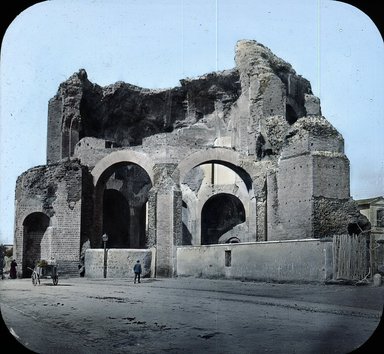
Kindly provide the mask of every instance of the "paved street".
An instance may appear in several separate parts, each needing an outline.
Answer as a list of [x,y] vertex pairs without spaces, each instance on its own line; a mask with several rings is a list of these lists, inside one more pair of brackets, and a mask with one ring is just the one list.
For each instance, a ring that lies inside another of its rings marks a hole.
[[184,278],[168,279],[143,279],[142,284],[134,284],[131,279],[112,279],[60,278],[58,286],[53,286],[51,279],[43,279],[40,285],[33,286],[30,279],[4,280],[0,283],[1,294],[0,299],[2,316],[9,329],[25,347],[39,353],[249,353],[348,353],[359,347],[369,339],[379,324],[384,302],[384,287],[335,285],[289,284]]

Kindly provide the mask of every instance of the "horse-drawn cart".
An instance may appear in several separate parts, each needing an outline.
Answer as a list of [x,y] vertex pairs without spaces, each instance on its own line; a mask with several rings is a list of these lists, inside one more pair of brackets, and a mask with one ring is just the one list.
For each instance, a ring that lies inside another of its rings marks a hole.
[[58,284],[58,278],[57,265],[55,261],[46,261],[42,260],[38,262],[37,263],[34,269],[30,268],[28,269],[32,270],[32,274],[31,277],[33,285],[35,285],[40,284],[40,280],[43,279],[47,279],[51,278],[54,286]]

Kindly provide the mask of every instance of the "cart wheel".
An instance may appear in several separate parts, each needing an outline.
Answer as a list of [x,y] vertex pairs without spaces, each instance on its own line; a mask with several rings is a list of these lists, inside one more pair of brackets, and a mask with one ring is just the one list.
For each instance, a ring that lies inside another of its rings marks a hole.
[[33,275],[31,276],[33,285],[36,286],[38,281],[38,278],[35,272],[31,274]]
[[57,285],[58,283],[58,277],[56,276],[54,277],[53,278],[53,285]]

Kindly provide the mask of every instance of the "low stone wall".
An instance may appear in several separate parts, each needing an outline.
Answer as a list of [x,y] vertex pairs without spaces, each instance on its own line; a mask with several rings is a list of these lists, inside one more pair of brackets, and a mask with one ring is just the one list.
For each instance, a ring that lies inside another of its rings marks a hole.
[[[155,249],[107,249],[107,278],[134,278],[133,268],[138,259],[142,266],[142,277],[153,277],[155,273],[154,269],[155,259]],[[104,249],[88,249],[85,253],[85,277],[94,278],[103,278],[104,274]]]
[[315,282],[323,282],[332,278],[332,242],[322,241],[318,239],[306,239],[302,240],[296,240],[261,242],[198,246],[183,246],[177,248],[177,276],[188,276],[210,278],[225,278],[270,281]]

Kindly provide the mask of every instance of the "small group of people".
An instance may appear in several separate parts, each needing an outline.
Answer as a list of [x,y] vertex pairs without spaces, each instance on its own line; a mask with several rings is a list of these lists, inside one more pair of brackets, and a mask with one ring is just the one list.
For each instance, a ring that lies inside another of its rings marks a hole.
[[[11,262],[10,267],[9,277],[12,279],[16,279],[17,277],[17,264],[16,260],[13,259]],[[5,279],[3,270],[5,266],[5,260],[4,258],[2,259],[0,268],[1,267],[0,271],[1,279]]]
[[[137,261],[133,268],[134,274],[134,282],[135,284],[137,280],[138,283],[141,283],[142,266],[141,265],[140,260],[137,260]],[[17,262],[14,260],[12,260],[10,267],[10,278],[12,279],[16,279],[17,277]]]
[[[9,277],[12,279],[16,279],[17,277],[17,264],[16,260],[13,259],[11,262],[10,267]],[[4,273],[4,269],[7,263],[5,258],[3,254],[2,254],[0,258],[0,273],[1,279],[3,279],[5,278]]]

